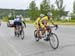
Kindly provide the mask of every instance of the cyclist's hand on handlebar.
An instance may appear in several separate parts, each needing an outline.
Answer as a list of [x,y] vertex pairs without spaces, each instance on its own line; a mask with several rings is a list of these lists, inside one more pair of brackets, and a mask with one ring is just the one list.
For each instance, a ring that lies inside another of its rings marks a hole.
[[58,28],[58,25],[53,25],[57,28],[55,30],[59,29]]
[[58,27],[58,25],[55,25],[55,27]]

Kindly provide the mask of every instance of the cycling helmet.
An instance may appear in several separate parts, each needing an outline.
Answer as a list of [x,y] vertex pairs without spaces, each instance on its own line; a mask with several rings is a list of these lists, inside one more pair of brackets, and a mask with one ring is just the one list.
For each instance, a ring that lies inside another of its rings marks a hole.
[[52,13],[50,12],[47,13],[48,16],[52,16]]
[[16,18],[19,18],[21,16],[17,15],[16,14]]
[[40,14],[40,17],[44,17],[45,15],[44,14]]

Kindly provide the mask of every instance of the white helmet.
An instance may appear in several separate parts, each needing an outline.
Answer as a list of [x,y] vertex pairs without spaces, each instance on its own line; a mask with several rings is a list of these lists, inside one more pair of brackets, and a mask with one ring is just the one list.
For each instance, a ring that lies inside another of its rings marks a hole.
[[40,17],[44,17],[45,15],[44,14],[40,14]]
[[19,18],[21,16],[17,15],[16,14],[16,18]]
[[52,16],[52,13],[50,12],[47,13],[48,16]]

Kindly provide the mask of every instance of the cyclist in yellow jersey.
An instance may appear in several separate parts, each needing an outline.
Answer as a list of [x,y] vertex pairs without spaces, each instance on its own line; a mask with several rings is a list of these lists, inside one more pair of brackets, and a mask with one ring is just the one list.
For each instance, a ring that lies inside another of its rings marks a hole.
[[40,24],[41,28],[47,29],[46,28],[46,26],[49,26],[48,20],[49,21],[54,25],[55,25],[52,21],[52,13],[48,12],[50,13],[47,13],[47,16],[45,16],[40,20]]
[[[56,25],[52,22],[52,13],[48,12],[46,17],[45,15],[40,21],[40,28],[41,26],[40,37],[43,33],[44,32],[49,29],[50,29],[48,22],[50,19],[50,21],[54,26],[58,26]],[[48,39],[47,37],[46,40]]]
[[41,18],[39,16],[34,23],[34,25],[37,29],[40,25],[40,23],[39,23]]
[[44,14],[40,14],[40,15],[36,20],[34,23],[34,25],[39,35],[39,31],[41,27],[40,24],[41,17],[42,19],[44,16]]

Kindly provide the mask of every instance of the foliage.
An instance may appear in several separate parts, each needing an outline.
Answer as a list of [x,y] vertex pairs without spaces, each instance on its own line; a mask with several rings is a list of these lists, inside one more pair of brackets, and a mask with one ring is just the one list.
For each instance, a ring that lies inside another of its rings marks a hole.
[[73,3],[73,13],[71,14],[72,20],[75,20],[75,0]]
[[65,10],[64,12],[65,6],[63,6],[63,0],[56,0],[56,4],[58,11],[59,18],[64,15],[66,15],[66,14]]
[[3,19],[4,22],[7,22],[9,20],[8,17],[9,16],[4,16]]
[[40,12],[44,14],[47,14],[50,10],[50,6],[49,2],[50,4],[49,0],[43,0],[43,1],[40,5]]
[[40,12],[38,9],[38,7],[36,7],[35,1],[32,1],[29,6],[30,12],[29,10],[29,15],[32,21],[33,20],[34,20],[39,16]]
[[74,0],[73,7],[73,13],[75,13],[75,2]]
[[15,17],[17,15],[22,15],[24,17],[29,17],[28,13],[29,11],[29,9],[23,10],[10,9],[0,9],[0,19],[1,19],[5,16],[9,16],[7,15],[12,14],[10,15]]

